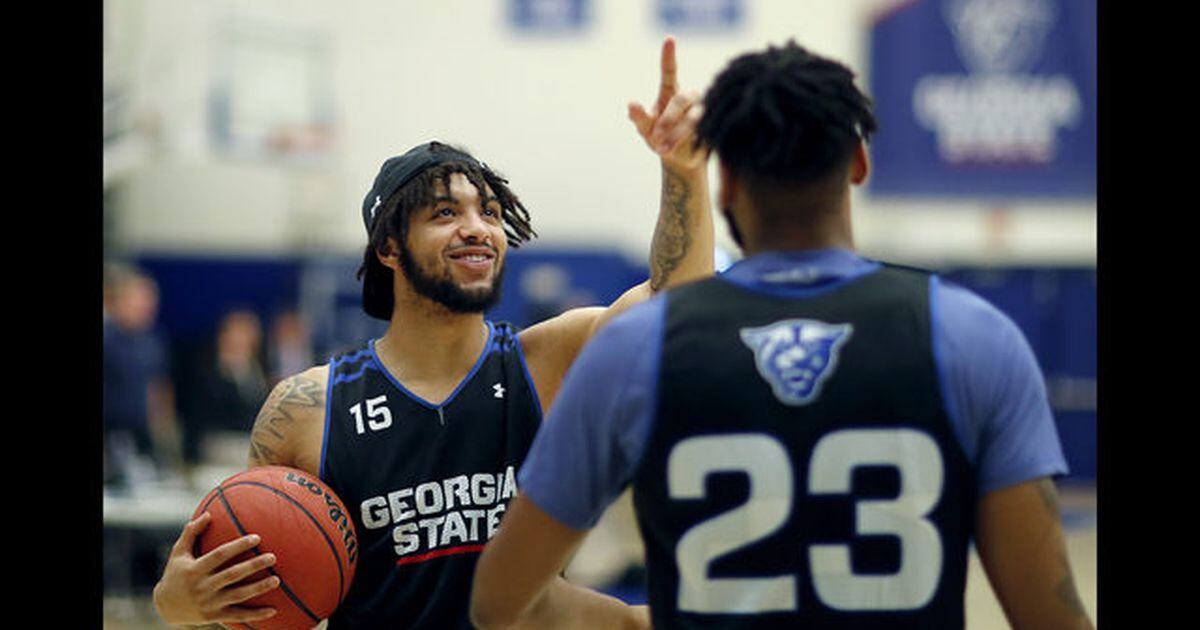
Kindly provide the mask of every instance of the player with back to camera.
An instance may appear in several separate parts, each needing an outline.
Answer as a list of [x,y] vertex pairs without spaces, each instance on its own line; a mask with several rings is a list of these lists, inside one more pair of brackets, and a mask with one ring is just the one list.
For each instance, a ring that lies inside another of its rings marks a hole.
[[[661,53],[661,85],[652,110],[630,103],[629,116],[645,142],[661,157],[663,193],[650,257],[651,279],[627,291],[610,306],[574,309],[518,332],[511,325],[486,321],[483,312],[497,301],[506,251],[534,236],[528,212],[499,175],[464,152],[434,141],[385,162],[362,206],[370,238],[361,269],[365,311],[391,323],[383,336],[279,383],[263,406],[252,431],[249,465],[286,464],[320,476],[349,507],[357,531],[360,553],[356,575],[347,598],[330,619],[329,628],[469,628],[468,604],[474,565],[515,491],[515,476],[567,369],[586,341],[615,315],[663,288],[713,273],[712,221],[707,188],[707,152],[693,149],[692,135],[702,110],[697,95],[677,90],[674,38],[665,39]],[[190,549],[211,518],[204,514],[183,529],[154,593],[159,614],[170,623],[253,622],[275,614],[269,609],[244,607],[241,603],[280,584],[274,576],[243,586],[238,581],[275,562],[268,553],[219,571],[225,562],[255,545],[253,535],[234,540],[197,559]],[[581,625],[640,628],[648,622],[647,611],[558,579],[531,626],[565,628]]]
[[554,576],[613,498],[631,484],[639,527],[646,546],[649,606],[655,627],[962,628],[969,542],[973,541],[1007,618],[1015,628],[1079,628],[1091,625],[1079,600],[1065,549],[1054,477],[1067,470],[1035,356],[1013,321],[972,293],[926,272],[856,255],[850,220],[850,190],[869,174],[865,143],[876,128],[870,100],[855,87],[851,70],[790,42],[732,59],[706,94],[696,137],[717,153],[720,177],[717,198],[732,235],[747,256],[721,275],[668,291],[612,320],[577,359],[519,475],[522,490],[477,564],[471,618],[481,628],[505,628],[539,606]]

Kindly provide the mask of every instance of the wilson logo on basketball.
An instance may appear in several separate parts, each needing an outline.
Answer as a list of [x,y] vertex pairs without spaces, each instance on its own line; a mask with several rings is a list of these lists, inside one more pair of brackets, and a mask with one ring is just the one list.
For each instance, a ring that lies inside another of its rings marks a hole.
[[323,491],[319,486],[310,480],[289,471],[285,478],[287,482],[294,483],[315,495],[323,498],[328,509],[327,515],[342,534],[342,541],[345,546],[349,562],[355,563],[357,555],[357,544],[355,533],[347,515],[343,511],[336,498]]
[[197,538],[194,552],[198,557],[221,545],[251,533],[261,536],[260,544],[228,562],[241,562],[259,554],[272,553],[277,559],[274,565],[245,578],[245,584],[273,575],[279,578],[278,586],[245,602],[246,607],[270,607],[278,611],[273,618],[253,623],[256,630],[295,630],[312,628],[331,615],[347,595],[355,574],[358,541],[354,527],[340,498],[317,478],[295,469],[282,466],[257,466],[229,477],[206,495],[193,516],[209,512],[212,520]]

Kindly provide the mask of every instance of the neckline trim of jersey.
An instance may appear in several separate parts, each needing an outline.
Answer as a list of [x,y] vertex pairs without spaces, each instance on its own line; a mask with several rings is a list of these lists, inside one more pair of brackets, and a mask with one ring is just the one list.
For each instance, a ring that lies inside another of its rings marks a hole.
[[450,394],[439,404],[432,403],[406,388],[384,364],[379,357],[376,350],[377,339],[370,340],[368,344],[370,349],[371,359],[390,382],[404,394],[415,402],[431,410],[438,410],[449,406],[456,398],[459,393],[474,377],[492,350],[492,347],[496,341],[496,329],[491,321],[485,320],[488,332],[487,339],[483,348],[473,367]]
[[780,251],[763,252],[737,262],[716,278],[756,293],[791,298],[811,297],[832,291],[878,270],[883,266],[880,262],[863,257],[853,251],[841,248],[829,248],[818,250]]

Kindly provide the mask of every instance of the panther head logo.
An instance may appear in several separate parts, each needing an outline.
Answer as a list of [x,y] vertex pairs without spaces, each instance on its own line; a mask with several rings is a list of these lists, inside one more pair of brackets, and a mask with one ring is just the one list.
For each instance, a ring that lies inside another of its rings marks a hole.
[[954,36],[961,59],[972,72],[988,74],[1009,74],[1027,71],[1042,55],[1048,35],[1057,18],[1058,6],[1053,0],[944,0],[943,9],[944,17]]
[[741,340],[754,352],[756,369],[771,387],[774,394],[784,404],[795,406],[806,405],[817,398],[823,385],[832,374],[837,364],[838,354],[853,332],[852,324],[833,324],[807,319],[788,319],[757,328],[744,328],[739,331]]

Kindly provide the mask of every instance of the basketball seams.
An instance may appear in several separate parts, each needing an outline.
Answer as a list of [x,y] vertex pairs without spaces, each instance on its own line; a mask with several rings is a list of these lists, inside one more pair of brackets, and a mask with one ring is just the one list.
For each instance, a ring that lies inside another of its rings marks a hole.
[[[314,525],[325,541],[334,558],[339,576],[339,601],[345,594],[345,580],[341,557],[333,540],[321,525],[320,521],[312,514],[306,506],[291,496],[277,488],[262,482],[252,481],[238,481],[220,486],[225,489],[241,485],[247,485],[261,487],[284,498],[304,513]],[[340,498],[339,505],[345,513],[344,506],[340,505]],[[239,532],[241,529],[240,523],[238,524]]]
[[[216,498],[219,498],[237,531],[242,536],[248,535],[232,507],[226,499],[224,491],[233,486],[246,484],[262,486],[274,491],[276,490],[267,485],[254,482],[240,482],[216,488]],[[280,579],[279,587],[290,600],[303,612],[317,623],[321,622],[321,618],[310,610],[299,596],[294,593],[288,586],[285,580],[277,574],[273,567],[268,567],[266,570]],[[287,497],[291,501],[307,515],[307,510],[292,499]],[[262,554],[257,546],[252,549],[256,555]],[[286,497],[286,493],[277,493]],[[341,570],[339,565],[339,575]]]
[[200,506],[196,511],[197,515],[207,510],[209,506],[212,502],[216,500],[219,487],[210,492],[202,502]]
[[[339,586],[333,608],[337,608],[346,597],[355,568],[353,553],[356,544],[354,530],[342,500],[323,483],[298,470],[277,466],[260,466],[246,470],[220,483],[207,494],[194,514],[195,518],[207,511],[218,518],[212,536],[201,534],[193,547],[198,555],[218,537],[246,536],[249,528],[277,529],[282,537],[278,541],[272,533],[268,539],[287,549],[299,544],[295,551],[299,559],[262,570],[279,578],[281,590],[295,608],[314,624],[320,623],[321,619],[295,589],[302,588],[306,597],[311,596],[324,607],[331,592],[307,576],[320,561],[319,547],[313,548],[311,534],[307,534],[296,510],[303,514],[324,540],[337,569]],[[273,546],[259,544],[246,551],[251,557],[265,554]],[[292,613],[279,617],[279,622],[286,624],[304,623]],[[230,627],[256,630],[260,627],[243,622]],[[340,541],[346,546],[344,557],[338,550]],[[280,573],[288,573],[294,583],[289,584]],[[269,490],[268,495],[257,495],[260,489]],[[218,510],[214,504],[219,501],[224,510]],[[327,584],[330,576],[326,573],[322,577]],[[323,518],[328,510],[329,520]]]

